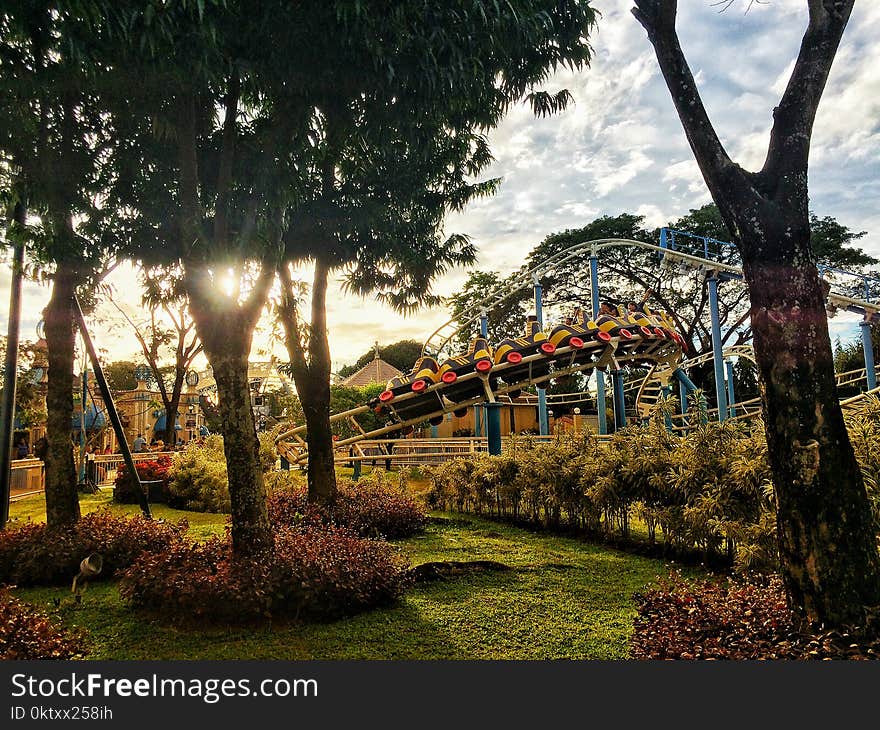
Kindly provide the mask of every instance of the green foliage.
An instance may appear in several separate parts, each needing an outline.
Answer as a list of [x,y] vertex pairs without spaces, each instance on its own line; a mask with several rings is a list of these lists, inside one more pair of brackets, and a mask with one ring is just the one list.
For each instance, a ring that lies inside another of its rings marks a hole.
[[[469,311],[474,315],[473,308],[485,300],[493,293],[507,293],[510,287],[507,279],[494,272],[472,271],[464,284],[456,293],[445,300],[445,304],[450,308],[453,317],[461,318],[464,312]],[[487,311],[487,330],[490,341],[495,342],[520,334],[523,330],[531,295],[529,289],[511,293],[509,297],[497,306]],[[464,349],[471,338],[478,335],[480,331],[480,322],[477,318],[457,336],[457,344]]]
[[[122,601],[116,584],[92,585],[81,605],[64,602],[56,612],[63,625],[87,629],[92,659],[283,659],[287,660],[334,659],[507,659],[530,660],[565,659],[625,659],[635,611],[632,596],[666,571],[660,561],[544,531],[525,530],[473,517],[450,516],[429,523],[424,533],[396,544],[413,565],[444,560],[495,560],[513,569],[416,584],[396,604],[341,621],[313,623],[279,621],[236,627],[233,642],[228,628],[203,622],[151,621]],[[37,606],[51,606],[58,589],[19,589],[19,597]],[[217,525],[222,535],[222,518],[211,515]]]
[[[559,437],[552,443],[536,444],[527,438],[512,442],[506,454],[454,460],[429,470],[429,504],[435,507],[506,517],[556,529],[564,525],[604,538],[631,538],[633,519],[644,523],[650,544],[659,541],[666,550],[724,559],[741,569],[774,567],[777,557],[775,500],[762,423],[729,422],[700,425],[683,437],[670,434],[664,427],[663,414],[659,409],[647,423],[622,429],[601,446],[590,433]],[[877,528],[880,532],[880,399],[872,397],[846,416],[850,437],[862,471]]]
[[222,436],[212,435],[205,439],[203,445],[191,443],[182,451],[174,454],[168,487],[168,503],[170,507],[201,512],[230,512],[231,506]]
[[123,360],[121,361],[114,361],[103,366],[103,371],[111,392],[115,394],[124,391],[132,390],[136,387],[137,383],[135,376],[135,371],[138,364],[132,361]]

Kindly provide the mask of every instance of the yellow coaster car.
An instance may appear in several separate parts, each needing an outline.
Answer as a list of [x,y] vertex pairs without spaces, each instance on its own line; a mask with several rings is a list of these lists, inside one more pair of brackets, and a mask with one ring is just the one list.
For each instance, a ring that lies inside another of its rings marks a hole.
[[466,353],[448,359],[442,363],[439,369],[439,380],[446,385],[440,392],[451,401],[457,402],[477,397],[484,392],[483,384],[479,377],[474,377],[461,381],[461,377],[475,372],[481,375],[488,376],[493,367],[492,351],[486,339],[482,336],[472,339]]
[[[549,373],[556,346],[541,329],[536,317],[532,315],[527,318],[523,337],[507,338],[496,344],[494,351],[494,362],[496,366],[508,364],[498,375],[507,385],[537,377],[541,377]],[[536,354],[542,355],[540,359],[523,364],[523,359]]]
[[[440,382],[438,362],[433,358],[425,356],[418,359],[409,373],[397,376],[388,381],[386,388],[378,397],[378,405],[375,409],[377,413],[390,412],[392,406],[396,414],[404,421],[443,409],[442,402],[437,392],[425,393],[431,385]],[[394,401],[409,393],[424,394],[420,397],[410,397],[397,403]],[[436,417],[442,422],[442,416]]]

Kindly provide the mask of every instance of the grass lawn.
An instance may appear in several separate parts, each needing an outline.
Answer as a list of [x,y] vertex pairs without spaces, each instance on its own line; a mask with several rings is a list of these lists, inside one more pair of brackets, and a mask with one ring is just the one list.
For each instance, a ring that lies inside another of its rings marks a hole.
[[[125,608],[113,583],[91,585],[78,606],[65,588],[20,589],[15,592],[22,598],[58,615],[65,625],[86,628],[94,659],[211,659],[242,658],[293,659],[625,659],[634,608],[631,596],[666,570],[662,562],[571,539],[533,533],[471,517],[448,515],[449,521],[431,524],[424,535],[396,543],[413,564],[442,560],[491,560],[505,563],[513,570],[472,574],[414,586],[397,605],[337,622],[321,624],[269,623],[257,626],[214,628],[174,625]],[[225,516],[181,512],[156,505],[154,516],[169,519],[187,516],[195,539],[223,530]],[[13,516],[40,518],[40,496],[14,503]],[[108,493],[82,499],[84,512],[108,503]],[[115,511],[136,512],[138,508],[114,506]],[[56,597],[63,601],[59,610],[52,606]]]

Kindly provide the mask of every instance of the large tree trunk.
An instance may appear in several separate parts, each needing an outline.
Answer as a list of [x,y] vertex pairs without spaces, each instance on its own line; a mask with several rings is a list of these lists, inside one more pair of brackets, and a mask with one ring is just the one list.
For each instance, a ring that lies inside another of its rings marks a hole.
[[75,523],[80,516],[76,476],[71,438],[71,427],[73,416],[73,375],[75,330],[72,304],[77,281],[75,275],[60,264],[53,283],[52,296],[43,313],[48,354],[47,417],[47,448],[45,460],[45,490],[47,523],[51,528]]
[[308,446],[308,502],[329,506],[335,501],[337,489],[334,454],[330,416],[329,371],[327,379],[310,378],[304,389],[297,380],[296,385],[300,396],[307,427],[306,441]]
[[[328,283],[329,266],[319,260],[316,264],[311,295],[311,321],[308,331],[308,359],[302,343],[294,299],[286,296],[282,299],[280,313],[285,332],[285,340],[292,367],[295,385],[303,408],[307,431],[306,439],[308,450],[308,502],[327,506],[334,504],[337,494],[337,487],[330,415],[330,388],[331,362],[326,323],[326,294]],[[291,284],[287,271],[283,267],[280,271],[282,284],[287,293]]]
[[271,547],[273,543],[266,505],[266,492],[259,457],[259,443],[255,428],[248,381],[248,356],[250,348],[250,337],[229,337],[224,353],[214,350],[207,352],[217,386],[220,416],[223,422],[223,436],[232,511],[232,537],[235,553],[250,554]]
[[786,89],[776,109],[765,164],[759,172],[748,172],[730,159],[706,112],[675,31],[677,0],[634,0],[633,13],[646,30],[696,160],[716,204],[741,253],[751,301],[750,313],[763,396],[765,426],[777,502],[777,521],[781,566],[792,607],[809,620],[839,627],[865,619],[865,607],[880,604],[880,560],[864,483],[849,440],[837,395],[824,301],[811,248],[808,208],[808,165],[811,136],[818,106],[853,5],[853,0],[807,0],[809,22]]
[[862,475],[850,443],[838,401],[833,361],[823,296],[811,250],[808,227],[777,218],[764,224],[761,234],[741,230],[744,270],[750,293],[756,357],[764,393],[763,402],[766,434],[777,500],[777,525],[782,572],[792,603],[812,621],[835,625],[860,622],[864,617],[864,606],[880,604],[880,563],[870,509]]

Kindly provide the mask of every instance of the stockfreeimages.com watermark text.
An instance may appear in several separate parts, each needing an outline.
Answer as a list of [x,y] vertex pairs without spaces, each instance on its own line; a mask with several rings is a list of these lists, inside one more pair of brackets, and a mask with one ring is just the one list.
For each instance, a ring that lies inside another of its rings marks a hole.
[[110,677],[97,673],[82,674],[73,671],[69,676],[58,678],[40,678],[24,673],[15,674],[11,677],[13,698],[58,699],[97,698],[101,699],[137,697],[146,698],[157,697],[197,698],[209,704],[214,704],[225,698],[317,697],[318,683],[314,678],[269,678],[261,679],[241,678],[237,679],[225,678],[176,678],[160,677],[155,674],[134,679]]

